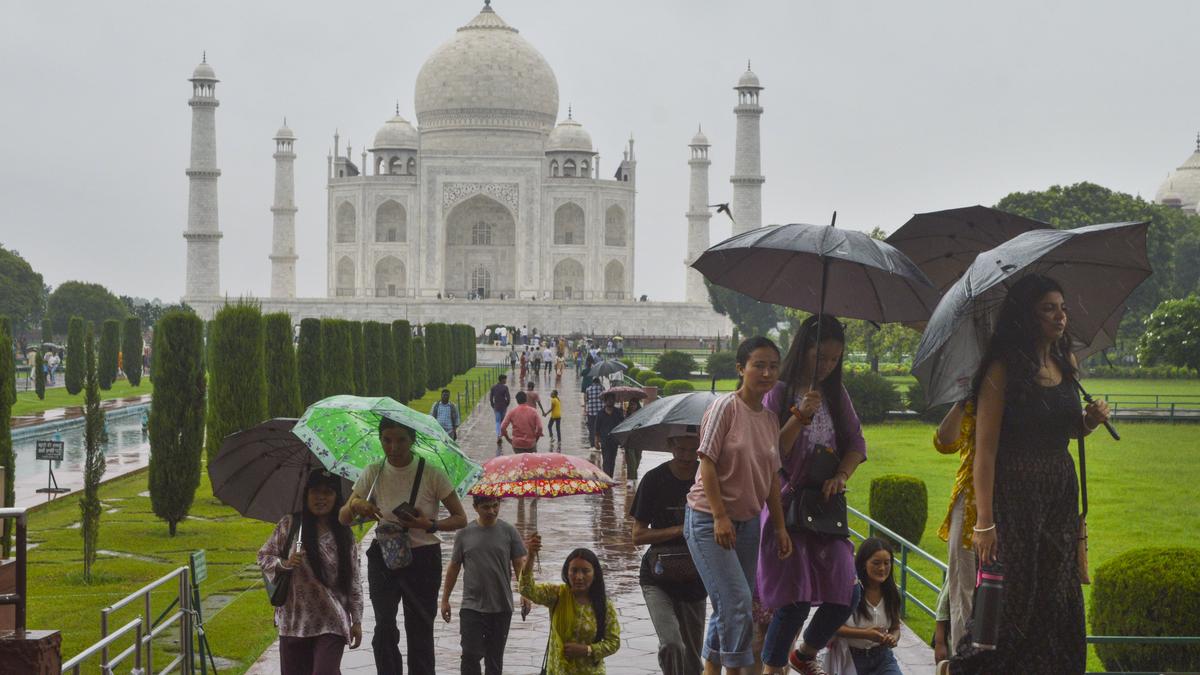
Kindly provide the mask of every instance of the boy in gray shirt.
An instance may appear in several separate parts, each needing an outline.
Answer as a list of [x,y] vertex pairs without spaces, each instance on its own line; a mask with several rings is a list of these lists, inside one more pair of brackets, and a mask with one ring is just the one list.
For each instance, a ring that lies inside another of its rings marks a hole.
[[[461,674],[481,674],[480,659],[484,660],[487,675],[501,675],[504,652],[512,616],[512,578],[518,577],[525,562],[527,553],[520,535],[512,525],[498,518],[500,499],[495,497],[478,495],[474,497],[474,508],[479,518],[456,534],[451,560],[446,570],[440,606],[441,616],[446,623],[451,620],[450,596],[456,584],[461,569],[465,566],[464,587],[460,611],[461,659]],[[513,571],[511,577],[509,571],[510,564]]]

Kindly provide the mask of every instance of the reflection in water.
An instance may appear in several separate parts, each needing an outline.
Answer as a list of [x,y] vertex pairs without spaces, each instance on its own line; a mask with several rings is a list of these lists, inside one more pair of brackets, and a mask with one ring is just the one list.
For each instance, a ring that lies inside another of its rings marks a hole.
[[[17,481],[47,474],[47,462],[35,460],[36,440],[60,440],[64,442],[64,460],[54,462],[54,470],[58,478],[81,473],[84,456],[84,423],[81,418],[76,424],[40,435],[32,436],[14,441],[15,468],[14,475]],[[101,446],[109,464],[143,461],[149,450],[148,442],[143,434],[140,417],[135,414],[115,417],[107,422],[108,440]]]

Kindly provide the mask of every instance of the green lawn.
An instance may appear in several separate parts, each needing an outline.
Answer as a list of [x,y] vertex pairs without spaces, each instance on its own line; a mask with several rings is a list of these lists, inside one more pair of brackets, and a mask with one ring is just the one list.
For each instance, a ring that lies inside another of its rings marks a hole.
[[[45,400],[39,400],[34,391],[23,391],[24,383],[18,383],[18,398],[12,409],[11,415],[16,417],[52,409],[73,406],[82,406],[84,402],[84,395],[82,391],[76,395],[70,395],[64,387],[48,388],[45,393]],[[143,378],[139,386],[133,387],[125,379],[117,380],[109,391],[100,390],[101,400],[153,394],[153,385],[149,378]],[[58,377],[64,377],[61,372]]]

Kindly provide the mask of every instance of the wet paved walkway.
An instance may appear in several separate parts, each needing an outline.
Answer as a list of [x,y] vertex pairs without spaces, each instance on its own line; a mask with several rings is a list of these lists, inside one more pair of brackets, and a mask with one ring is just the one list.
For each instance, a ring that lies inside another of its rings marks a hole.
[[[607,671],[612,675],[658,674],[656,638],[637,579],[641,550],[632,544],[629,513],[636,486],[622,479],[609,494],[543,500],[534,515],[531,508],[519,510],[516,500],[505,500],[500,515],[526,535],[536,527],[543,539],[540,569],[534,568],[537,581],[559,582],[562,562],[568,552],[577,547],[590,547],[603,562],[606,587],[620,617],[622,648],[606,660]],[[548,633],[549,616],[546,608],[536,605],[525,622],[515,613],[507,645],[504,672],[525,675],[539,672]],[[563,402],[563,451],[599,463],[599,456],[586,445],[578,380],[569,369],[558,388]],[[460,430],[463,450],[482,463],[495,455],[494,421],[485,399]],[[455,613],[451,623],[435,622],[438,673],[458,673],[461,654],[458,617],[463,584],[461,578],[450,601]],[[932,650],[906,628],[896,655],[907,675],[933,675]],[[346,673],[375,673],[370,644],[375,622],[367,599],[363,620],[363,646],[346,652],[341,669]],[[280,672],[277,642],[247,672],[256,675],[266,675]],[[671,458],[668,454],[652,452],[643,455],[642,473]],[[442,535],[443,568],[449,559],[454,535]],[[554,385],[553,379],[541,379],[536,387],[545,401]],[[618,459],[617,478],[624,478],[623,460]],[[469,519],[475,517],[468,498],[465,505]],[[373,538],[370,532],[363,540],[363,552]],[[537,450],[550,450],[544,437]],[[407,652],[401,630],[401,653]]]

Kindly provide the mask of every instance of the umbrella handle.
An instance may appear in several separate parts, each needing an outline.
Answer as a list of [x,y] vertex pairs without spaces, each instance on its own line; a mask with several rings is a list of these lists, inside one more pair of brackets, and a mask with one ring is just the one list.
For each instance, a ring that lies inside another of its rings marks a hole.
[[[1074,379],[1074,383],[1075,387],[1087,403],[1093,403],[1094,401],[1093,397],[1084,389],[1078,379]],[[1102,423],[1113,439],[1118,441],[1122,439],[1114,426],[1108,421]]]

